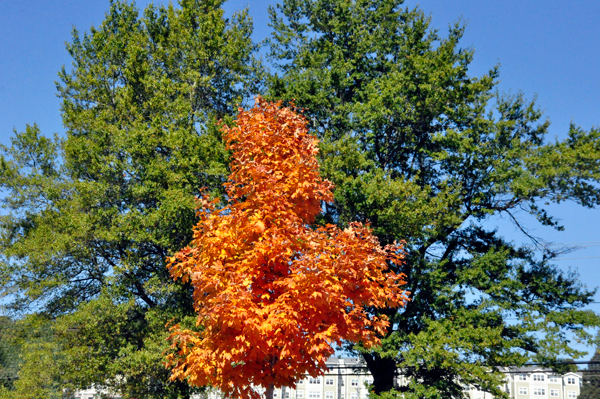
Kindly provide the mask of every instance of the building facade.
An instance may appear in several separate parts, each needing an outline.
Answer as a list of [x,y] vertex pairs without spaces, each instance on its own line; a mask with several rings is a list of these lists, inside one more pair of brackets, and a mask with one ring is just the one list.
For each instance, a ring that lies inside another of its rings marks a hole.
[[[507,368],[502,370],[506,376],[504,389],[509,393],[511,398],[520,399],[574,399],[579,396],[582,379],[582,374],[577,372],[572,372],[561,375],[555,374],[550,370],[537,367],[527,367],[523,368]],[[483,399],[482,395],[471,399]]]

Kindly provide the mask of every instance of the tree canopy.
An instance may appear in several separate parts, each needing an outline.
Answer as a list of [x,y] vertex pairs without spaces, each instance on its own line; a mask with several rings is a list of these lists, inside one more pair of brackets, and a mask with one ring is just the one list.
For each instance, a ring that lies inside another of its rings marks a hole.
[[178,397],[190,394],[186,384],[169,382],[162,352],[167,348],[165,323],[173,317],[181,320],[194,315],[190,284],[173,283],[165,267],[165,258],[190,242],[196,195],[203,186],[219,194],[227,175],[227,154],[215,124],[220,119],[227,120],[257,87],[262,72],[253,58],[256,49],[251,40],[252,23],[245,11],[225,19],[220,1],[181,0],[178,5],[158,6],[150,5],[142,12],[126,1],[112,1],[103,23],[86,33],[73,32],[73,40],[66,47],[74,62],[59,73],[58,92],[66,135],[49,139],[34,124],[13,136],[12,145],[0,147],[0,184],[5,195],[1,202],[6,212],[0,217],[0,293],[12,300],[14,312],[40,311],[54,321],[55,343],[60,349],[61,383],[73,386],[108,385],[120,390],[125,397]]
[[[520,215],[529,215],[543,225],[562,228],[546,209],[547,204],[571,201],[589,208],[600,204],[600,129],[585,131],[572,124],[565,140],[552,140],[547,137],[549,123],[533,101],[527,101],[523,95],[503,95],[495,91],[500,71],[495,67],[479,78],[468,75],[474,52],[459,45],[465,26],[455,24],[445,37],[430,27],[430,21],[420,9],[403,7],[403,1],[284,0],[270,10],[273,32],[269,43],[275,72],[268,83],[268,98],[294,102],[302,109],[321,141],[319,154],[323,176],[335,183],[334,202],[325,206],[325,220],[343,227],[353,220],[368,221],[383,245],[401,238],[406,240],[406,261],[392,269],[405,274],[412,299],[404,309],[379,310],[393,321],[379,350],[354,349],[361,353],[374,377],[375,393],[397,389],[407,398],[462,397],[464,386],[475,385],[498,396],[506,394],[498,390],[500,375],[492,371],[494,366],[521,365],[530,360],[555,367],[562,358],[583,355],[570,345],[569,333],[588,343],[593,342],[593,334],[585,329],[600,325],[597,314],[580,308],[591,302],[595,291],[585,288],[575,275],[563,272],[551,262],[559,252],[529,233]],[[505,215],[531,237],[531,246],[519,246],[500,235],[489,221],[492,215]],[[410,382],[407,386],[394,386],[396,365]]]
[[171,258],[169,268],[173,277],[192,282],[201,333],[176,328],[172,336],[179,353],[170,357],[174,369],[173,376],[199,386],[211,385],[234,397],[260,398],[255,386],[265,387],[268,399],[272,399],[273,387],[292,387],[307,374],[318,376],[326,367],[324,361],[334,353],[333,343],[340,345],[344,340],[370,347],[379,343],[378,337],[389,325],[386,315],[372,316],[370,308],[395,308],[405,303],[402,276],[388,271],[388,264],[401,264],[402,246],[395,244],[382,248],[367,227],[357,222],[342,231],[332,224],[314,229],[309,227],[321,211],[321,202],[332,201],[331,184],[320,177],[317,160],[317,140],[307,132],[305,119],[288,108],[280,108],[279,104],[265,102],[259,97],[255,106],[249,111],[240,110],[234,128],[224,128],[224,141],[232,152],[231,171],[226,187],[227,206],[215,209],[216,202],[205,196],[199,205],[199,223],[195,226],[193,243]]
[[[600,321],[595,313],[582,309],[594,296],[576,277],[552,265],[559,251],[529,234],[522,215],[543,225],[562,229],[546,205],[570,201],[589,208],[600,204],[600,129],[584,130],[573,124],[562,140],[548,138],[549,123],[533,100],[497,93],[498,67],[479,77],[468,73],[474,52],[459,45],[465,27],[454,24],[445,36],[434,29],[421,9],[404,8],[402,0],[284,0],[271,10],[273,33],[268,44],[274,72],[267,78],[254,55],[257,49],[250,39],[252,25],[245,11],[226,20],[219,0],[181,0],[178,6],[149,6],[142,12],[125,1],[113,1],[103,23],[83,35],[76,31],[67,49],[74,63],[60,72],[58,86],[66,135],[45,137],[35,123],[15,133],[10,143],[0,147],[0,186],[3,192],[0,220],[0,294],[18,316],[30,311],[37,316],[23,319],[35,329],[51,328],[51,339],[42,338],[25,358],[20,373],[33,370],[23,381],[52,389],[55,378],[63,386],[80,387],[103,383],[121,391],[123,397],[172,398],[189,396],[193,390],[183,382],[168,382],[169,373],[162,364],[167,347],[165,323],[173,318],[185,329],[196,330],[192,283],[172,280],[164,261],[193,240],[195,197],[201,189],[224,204],[229,155],[215,121],[231,122],[238,106],[262,90],[268,99],[297,103],[319,140],[320,175],[334,184],[333,202],[324,204],[314,226],[334,224],[343,231],[354,221],[367,223],[383,246],[405,239],[405,261],[390,266],[393,273],[405,275],[412,300],[401,310],[391,307],[372,311],[391,320],[379,347],[347,346],[363,356],[373,376],[376,394],[401,392],[405,399],[463,397],[463,386],[473,385],[501,397],[495,366],[519,366],[530,360],[560,369],[560,360],[582,355],[570,346],[570,336],[590,344]],[[498,233],[489,218],[504,215],[531,237],[531,245],[519,246]],[[393,386],[396,367],[409,378],[409,386]]]

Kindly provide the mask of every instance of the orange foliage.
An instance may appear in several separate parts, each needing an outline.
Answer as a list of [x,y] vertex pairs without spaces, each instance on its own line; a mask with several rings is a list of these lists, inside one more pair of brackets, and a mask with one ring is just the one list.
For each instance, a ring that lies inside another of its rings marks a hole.
[[321,201],[332,201],[332,184],[319,176],[317,159],[317,139],[308,134],[305,119],[291,110],[258,98],[256,106],[249,111],[240,111],[236,128],[223,128],[225,141],[233,154],[230,179],[226,186],[230,204],[221,209],[216,209],[216,202],[203,197],[192,244],[168,260],[171,276],[192,282],[199,324],[205,328],[201,334],[175,327],[170,338],[179,352],[168,357],[173,379],[183,379],[196,386],[212,385],[231,396],[257,398],[252,386],[293,386],[307,373],[314,376],[322,373],[326,359],[334,353],[331,345],[345,340],[359,342],[368,347],[379,343],[378,336],[390,326],[387,320],[370,315],[366,308],[402,306],[407,298],[401,287],[404,277],[387,270],[387,262],[402,262],[401,245],[382,248],[368,228],[357,223],[342,231],[332,225],[315,229],[309,226],[320,212]]

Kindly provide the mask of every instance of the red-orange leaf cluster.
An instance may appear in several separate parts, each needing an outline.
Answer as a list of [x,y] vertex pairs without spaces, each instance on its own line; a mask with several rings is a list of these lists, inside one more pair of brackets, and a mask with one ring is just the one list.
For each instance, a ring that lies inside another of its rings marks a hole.
[[184,379],[194,386],[213,385],[231,396],[257,398],[252,386],[292,386],[307,373],[314,376],[322,373],[325,360],[334,353],[331,344],[347,340],[368,346],[379,344],[378,337],[389,325],[387,319],[370,316],[365,308],[403,305],[407,298],[401,287],[404,277],[387,270],[387,262],[402,262],[401,245],[382,248],[366,226],[356,223],[343,231],[332,225],[315,229],[309,226],[320,212],[321,201],[332,201],[332,184],[320,177],[316,158],[318,140],[308,133],[305,119],[291,110],[258,98],[256,107],[248,111],[240,111],[236,127],[223,129],[225,141],[233,154],[230,179],[226,186],[230,204],[220,210],[204,196],[192,244],[168,260],[171,276],[193,283],[198,322],[204,329],[201,334],[175,328],[170,338],[179,351],[169,358],[174,378]]

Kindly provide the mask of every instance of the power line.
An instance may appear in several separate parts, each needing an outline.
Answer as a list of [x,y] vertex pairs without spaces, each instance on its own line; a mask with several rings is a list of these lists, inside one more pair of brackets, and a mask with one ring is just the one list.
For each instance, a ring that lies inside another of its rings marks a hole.
[[[600,365],[600,361],[595,361],[589,360],[587,361],[565,361],[553,363],[553,365],[561,366],[568,365]],[[327,367],[331,373],[335,369],[351,369],[364,370],[369,368],[367,366],[351,365],[340,365],[336,366],[327,366]],[[548,366],[547,364],[541,363],[526,363],[521,367],[544,366]],[[500,366],[503,367],[517,367],[515,366]],[[336,374],[331,374],[325,376],[338,375]]]
[[554,244],[550,244],[547,246],[575,246],[579,245],[584,246],[593,246],[600,245],[600,241],[590,241],[586,242],[580,242],[572,243]]

